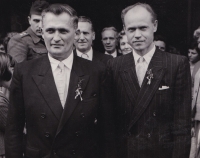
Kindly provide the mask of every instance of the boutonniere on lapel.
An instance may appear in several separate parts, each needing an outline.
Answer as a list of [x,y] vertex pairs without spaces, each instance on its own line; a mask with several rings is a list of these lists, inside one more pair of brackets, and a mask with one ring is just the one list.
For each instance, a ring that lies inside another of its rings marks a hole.
[[76,91],[75,89],[76,96],[75,94],[75,100],[79,95],[82,102],[83,99],[82,96],[81,96],[83,92],[81,86],[82,83],[84,79],[80,79],[82,80],[79,80],[77,87]]
[[150,70],[147,70],[147,77],[148,81],[147,84],[150,85],[153,78],[153,76],[152,69],[148,69]]

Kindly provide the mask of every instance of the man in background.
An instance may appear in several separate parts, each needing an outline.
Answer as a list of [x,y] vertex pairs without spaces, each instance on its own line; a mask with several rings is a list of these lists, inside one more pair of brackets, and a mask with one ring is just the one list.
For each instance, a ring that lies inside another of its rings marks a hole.
[[110,55],[114,58],[120,56],[121,54],[117,51],[118,39],[118,33],[116,28],[114,27],[106,27],[102,30],[101,34],[102,36],[102,43],[104,47],[105,51],[105,54]]
[[106,63],[111,57],[102,53],[96,52],[98,51],[93,50],[92,46],[93,42],[94,39],[95,41],[95,33],[92,21],[91,22],[90,18],[84,16],[80,16],[78,19],[78,27],[76,32],[76,36],[74,42],[76,48],[74,51],[74,53],[78,56],[86,59],[92,61],[100,61],[106,64]]
[[23,61],[30,60],[40,57],[44,55],[47,55],[47,50],[45,46],[44,42],[42,38],[41,19],[42,19],[41,14],[43,9],[47,8],[49,4],[48,2],[42,0],[38,0],[33,3],[30,10],[30,15],[29,13],[28,19],[30,26],[27,30],[11,38],[8,44],[8,49],[7,47],[8,54],[9,54],[19,63]]

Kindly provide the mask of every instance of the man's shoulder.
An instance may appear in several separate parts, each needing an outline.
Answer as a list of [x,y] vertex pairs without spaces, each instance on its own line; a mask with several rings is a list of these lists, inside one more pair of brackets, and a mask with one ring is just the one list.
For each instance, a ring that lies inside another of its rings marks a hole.
[[94,50],[93,52],[95,57],[99,58],[100,59],[111,59],[113,58],[109,55],[107,55],[103,53],[97,52],[99,51]]
[[77,60],[77,64],[78,63],[84,67],[85,68],[89,70],[101,70],[105,68],[105,66],[102,62],[98,61],[95,61],[95,62],[85,59],[82,58],[78,56],[73,57],[76,58],[73,60]]
[[186,61],[188,61],[187,57],[183,55],[168,53],[170,52],[163,52],[159,51],[159,53],[163,53],[163,57],[167,59],[168,60],[170,60],[173,64],[173,62],[178,63]]
[[14,41],[19,42],[20,41],[21,43],[21,41],[25,42],[29,39],[27,38],[30,38],[30,36],[28,32],[26,31],[24,31],[12,37],[9,42],[12,43],[16,42]]
[[48,63],[49,61],[47,54],[46,56],[42,56],[42,57],[31,60],[28,60],[27,62],[27,60],[20,63],[17,63],[17,64],[18,70],[19,68],[22,72],[26,72],[28,71],[33,72],[33,70],[38,69],[38,67],[42,64]]

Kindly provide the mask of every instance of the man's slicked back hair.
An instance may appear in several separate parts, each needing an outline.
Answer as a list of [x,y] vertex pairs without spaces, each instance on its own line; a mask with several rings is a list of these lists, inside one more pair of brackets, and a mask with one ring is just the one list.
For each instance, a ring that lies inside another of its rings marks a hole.
[[75,29],[77,29],[78,25],[78,21],[77,12],[70,6],[66,4],[53,4],[51,5],[47,8],[43,10],[42,15],[42,23],[44,18],[44,17],[46,13],[51,13],[57,15],[61,15],[59,14],[65,13],[69,14],[71,17],[74,28]]
[[104,29],[102,31],[101,34],[105,31],[107,30],[111,30],[115,32],[116,38],[118,38],[118,33],[117,29],[113,26],[109,27],[102,28]]
[[123,23],[124,25],[124,18],[127,12],[132,9],[139,6],[144,8],[151,14],[152,18],[152,22],[154,23],[156,19],[157,21],[157,16],[153,9],[149,4],[143,3],[137,2],[139,3],[137,3],[133,5],[129,6],[122,10],[121,17]]
[[85,16],[79,16],[78,18],[78,22],[89,22],[87,23],[91,24],[91,28],[94,33],[94,27],[92,22],[90,18]]

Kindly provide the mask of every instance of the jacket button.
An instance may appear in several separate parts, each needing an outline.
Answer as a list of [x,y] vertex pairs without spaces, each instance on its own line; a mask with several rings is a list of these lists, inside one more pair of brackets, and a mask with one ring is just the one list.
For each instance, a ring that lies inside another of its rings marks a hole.
[[41,113],[41,117],[42,119],[46,118],[46,114],[45,113]]
[[85,114],[83,113],[81,113],[81,117],[84,118],[85,116]]
[[94,93],[93,96],[94,97],[98,94]]
[[96,126],[97,122],[97,119],[95,118],[94,123]]
[[149,134],[148,132],[147,137],[150,138],[151,136],[150,132]]
[[76,150],[72,150],[72,154],[75,155],[76,154],[75,151]]
[[46,139],[47,138],[51,137],[50,136],[50,135],[47,131],[45,134]]
[[156,112],[153,112],[153,116],[156,116]]
[[57,154],[56,151],[57,150],[53,150],[53,154],[56,155]]
[[78,131],[76,132],[75,133],[77,137],[79,136],[79,132]]

